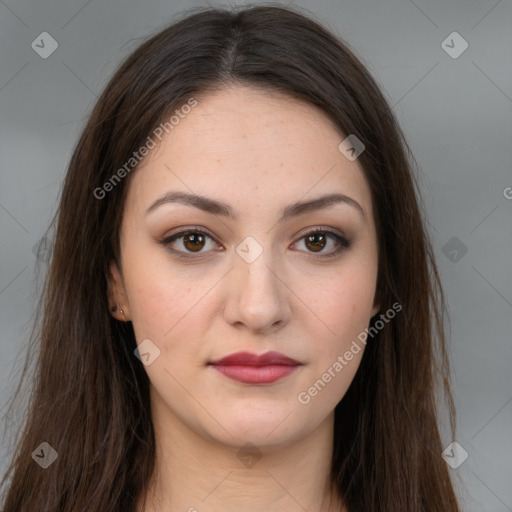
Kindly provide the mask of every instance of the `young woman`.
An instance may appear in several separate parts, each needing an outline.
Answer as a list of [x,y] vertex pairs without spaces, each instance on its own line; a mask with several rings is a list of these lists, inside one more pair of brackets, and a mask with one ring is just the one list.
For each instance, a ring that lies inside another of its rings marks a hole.
[[58,212],[53,254],[43,301],[41,328],[32,336],[38,359],[28,416],[4,481],[4,510],[15,512],[157,512],[162,511],[459,512],[458,505],[442,452],[436,397],[438,382],[447,401],[453,436],[455,423],[443,326],[444,298],[423,216],[407,143],[377,84],[347,46],[307,16],[279,7],[253,7],[236,12],[213,9],[194,12],[143,43],[122,65],[96,103],[69,164]]

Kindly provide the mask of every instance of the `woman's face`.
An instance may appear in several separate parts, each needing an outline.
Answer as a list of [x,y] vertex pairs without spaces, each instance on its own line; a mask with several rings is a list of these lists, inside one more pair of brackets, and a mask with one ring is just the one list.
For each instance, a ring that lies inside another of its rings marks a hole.
[[[198,97],[195,107],[182,110],[178,121],[131,177],[121,231],[121,267],[112,264],[111,290],[125,315],[116,317],[132,322],[151,384],[152,413],[166,424],[178,425],[208,439],[236,448],[250,442],[259,447],[279,447],[305,437],[331,416],[356,373],[364,348],[357,352],[353,343],[379,308],[375,303],[378,251],[370,191],[358,161],[348,159],[337,149],[343,139],[325,115],[315,107],[279,95],[239,86]],[[257,362],[235,357],[219,365],[211,363],[241,351],[258,356],[271,351],[282,355]],[[351,199],[315,203],[320,198],[336,194]],[[171,195],[179,192],[190,199],[172,202]],[[335,236],[350,242],[346,248]]]

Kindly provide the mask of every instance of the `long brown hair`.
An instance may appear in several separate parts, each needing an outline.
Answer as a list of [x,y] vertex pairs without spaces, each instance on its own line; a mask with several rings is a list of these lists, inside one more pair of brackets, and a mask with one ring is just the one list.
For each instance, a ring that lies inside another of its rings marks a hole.
[[[196,94],[235,83],[276,90],[322,108],[343,134],[355,134],[366,146],[359,159],[372,192],[379,247],[378,294],[382,312],[397,302],[404,308],[368,344],[353,383],[336,408],[332,479],[351,512],[459,512],[453,485],[443,458],[436,397],[438,380],[448,407],[452,437],[455,433],[455,417],[444,328],[445,303],[413,167],[414,158],[388,104],[373,78],[347,45],[310,17],[281,7],[261,6],[240,10],[206,9],[192,12],[142,43],[122,64],[95,105],[74,150],[65,179],[59,209],[52,223],[56,228],[53,252],[29,353],[38,355],[27,418],[18,436],[11,463],[1,485],[9,481],[3,507],[8,512],[134,512],[137,498],[144,494],[155,463],[155,441],[149,405],[149,379],[134,351],[137,347],[131,322],[119,322],[110,315],[107,294],[108,263],[119,258],[118,238],[127,186],[135,170],[129,171],[105,193],[97,193],[170,114]],[[32,452],[45,441],[59,454],[51,466],[44,470],[32,460]]]

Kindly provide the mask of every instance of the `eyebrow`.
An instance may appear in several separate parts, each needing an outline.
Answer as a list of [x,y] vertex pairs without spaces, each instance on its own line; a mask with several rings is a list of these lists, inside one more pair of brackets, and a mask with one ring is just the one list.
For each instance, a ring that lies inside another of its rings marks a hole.
[[[238,213],[228,204],[214,199],[199,195],[176,191],[167,193],[153,202],[146,212],[146,216],[163,204],[173,203],[177,203],[194,207],[208,213],[228,217],[234,220],[238,219]],[[360,204],[352,198],[343,194],[336,193],[322,196],[311,200],[295,202],[282,209],[279,222],[301,215],[323,209],[333,205],[342,203],[347,204],[357,210],[365,221],[367,220],[366,212]]]

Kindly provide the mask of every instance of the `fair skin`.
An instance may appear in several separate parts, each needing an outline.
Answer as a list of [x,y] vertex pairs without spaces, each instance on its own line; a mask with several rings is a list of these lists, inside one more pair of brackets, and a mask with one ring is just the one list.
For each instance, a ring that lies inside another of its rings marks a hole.
[[[320,109],[276,93],[237,85],[196,97],[198,103],[161,141],[130,179],[120,236],[121,262],[111,264],[110,301],[119,307],[113,315],[121,321],[132,321],[138,345],[148,338],[161,352],[145,369],[151,382],[150,396],[157,451],[155,473],[151,481],[145,512],[175,511],[204,512],[349,511],[328,487],[335,407],[346,392],[359,366],[363,349],[305,405],[298,400],[348,349],[379,308],[375,300],[378,252],[370,191],[358,160],[350,161],[337,148],[344,138]],[[301,363],[292,373],[270,384],[250,384],[229,378],[207,363],[241,350],[258,354],[277,351]],[[209,213],[187,204],[164,202],[147,213],[153,203],[170,190],[200,195],[231,205],[238,218]],[[282,210],[290,204],[336,193],[351,197],[365,212],[343,201],[281,220]],[[159,242],[180,231],[192,228],[207,233],[200,239],[178,238],[165,246]],[[344,236],[352,244],[329,259],[340,245],[329,234],[329,230]],[[250,263],[236,251],[238,247],[263,252]],[[323,228],[324,238],[308,239],[307,234],[315,228]],[[255,446],[256,458],[246,462],[247,442]],[[185,262],[170,252],[171,248],[194,259]],[[254,245],[241,244],[248,237],[254,238]]]

